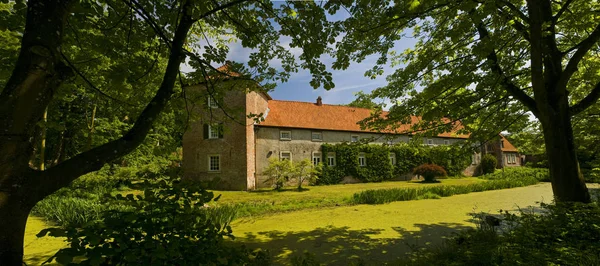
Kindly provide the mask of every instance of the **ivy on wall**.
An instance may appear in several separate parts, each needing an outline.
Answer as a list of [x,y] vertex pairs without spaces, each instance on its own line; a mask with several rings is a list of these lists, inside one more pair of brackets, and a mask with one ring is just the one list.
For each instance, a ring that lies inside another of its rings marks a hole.
[[[452,176],[461,175],[462,171],[468,167],[471,161],[470,153],[456,146],[449,145],[443,146],[425,146],[417,144],[411,144],[401,143],[393,146],[385,145],[350,143],[343,143],[339,144],[322,144],[322,162],[324,162],[317,184],[339,184],[345,176],[352,176],[364,182],[378,182],[391,179],[410,172],[416,167],[425,163],[432,163],[441,166]],[[327,165],[327,157],[329,153],[335,153],[336,162],[334,166]],[[366,161],[366,166],[359,166],[359,156],[360,152],[365,153]],[[395,153],[396,160],[396,164],[392,165],[389,156],[391,152]]]

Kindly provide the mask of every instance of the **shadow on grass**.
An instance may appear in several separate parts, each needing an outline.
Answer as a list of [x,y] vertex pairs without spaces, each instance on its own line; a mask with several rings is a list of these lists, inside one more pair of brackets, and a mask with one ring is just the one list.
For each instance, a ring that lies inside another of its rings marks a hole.
[[404,257],[415,248],[420,248],[434,244],[438,244],[452,233],[471,227],[454,223],[441,223],[437,224],[416,224],[417,230],[410,231],[398,226],[390,228],[399,234],[397,238],[383,238],[379,236],[384,229],[371,229],[353,230],[348,227],[332,227],[319,228],[309,231],[290,232],[274,231],[268,231],[255,233],[249,233],[236,241],[241,241],[249,247],[269,250],[275,264],[284,265],[289,265],[291,257],[300,256],[305,252],[312,253],[322,265],[376,265],[396,261]]

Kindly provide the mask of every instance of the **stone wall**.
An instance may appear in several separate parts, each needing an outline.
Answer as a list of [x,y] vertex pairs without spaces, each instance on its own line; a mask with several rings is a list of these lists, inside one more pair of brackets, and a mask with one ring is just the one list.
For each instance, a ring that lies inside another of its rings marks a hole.
[[[273,156],[279,158],[281,152],[291,152],[292,156],[292,161],[298,161],[306,159],[312,160],[312,157],[315,152],[320,152],[321,144],[326,143],[334,144],[351,141],[351,136],[359,136],[360,139],[372,139],[374,143],[379,144],[388,143],[391,139],[385,138],[383,134],[359,132],[333,131],[282,128],[258,126],[256,130],[256,183],[257,187],[268,187],[271,183],[265,183],[266,177],[262,173],[269,163],[268,159]],[[433,140],[434,145],[444,145],[446,139],[449,145],[463,140],[456,139],[432,137],[423,139],[425,145],[428,139]],[[409,136],[403,135],[399,135],[392,138],[392,143],[409,142]],[[280,131],[291,131],[292,140],[280,140]],[[313,141],[311,138],[312,132],[322,132],[322,141]],[[353,181],[349,178],[346,182],[350,183]],[[403,158],[397,158],[398,161]]]

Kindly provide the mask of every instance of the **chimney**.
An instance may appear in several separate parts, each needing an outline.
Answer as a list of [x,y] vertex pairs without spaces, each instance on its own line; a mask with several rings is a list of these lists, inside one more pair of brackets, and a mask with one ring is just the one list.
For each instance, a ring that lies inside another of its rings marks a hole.
[[316,101],[316,105],[318,106],[322,106],[322,100],[321,96],[319,96]]

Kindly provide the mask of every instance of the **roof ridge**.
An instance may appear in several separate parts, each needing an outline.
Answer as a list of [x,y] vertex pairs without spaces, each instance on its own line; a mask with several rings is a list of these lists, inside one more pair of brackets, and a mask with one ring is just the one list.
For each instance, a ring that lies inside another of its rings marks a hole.
[[[323,105],[336,107],[340,107],[356,109],[362,109],[371,111],[372,109],[360,107],[356,107],[348,106],[341,104],[321,104]],[[268,101],[290,102],[307,104],[311,104],[316,105],[316,103],[312,102],[301,101],[287,100],[283,100],[273,99]]]

